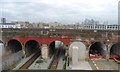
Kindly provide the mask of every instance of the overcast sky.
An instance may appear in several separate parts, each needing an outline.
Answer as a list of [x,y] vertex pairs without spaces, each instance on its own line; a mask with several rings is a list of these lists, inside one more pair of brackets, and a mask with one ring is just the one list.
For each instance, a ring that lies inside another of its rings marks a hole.
[[4,17],[7,18],[7,21],[21,21],[38,22],[57,22],[66,23],[73,24],[71,23],[81,22],[86,18],[90,19],[99,20],[101,22],[107,21],[111,24],[117,24],[118,22],[118,1],[120,0],[41,0],[37,1],[33,0],[15,0],[10,1],[8,0],[0,0],[0,17]]

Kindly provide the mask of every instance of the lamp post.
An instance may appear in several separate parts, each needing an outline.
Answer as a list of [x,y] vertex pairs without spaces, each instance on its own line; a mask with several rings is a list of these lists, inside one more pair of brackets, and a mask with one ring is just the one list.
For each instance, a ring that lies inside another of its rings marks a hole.
[[106,54],[106,58],[108,62],[109,59],[109,51],[110,43],[109,45],[110,41],[108,38],[106,43],[107,45]]

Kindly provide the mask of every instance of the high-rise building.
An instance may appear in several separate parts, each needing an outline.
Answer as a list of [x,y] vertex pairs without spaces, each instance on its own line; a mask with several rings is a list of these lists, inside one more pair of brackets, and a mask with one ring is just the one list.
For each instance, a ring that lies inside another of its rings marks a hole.
[[87,24],[91,25],[94,25],[99,24],[99,21],[97,21],[93,19],[85,19],[84,22],[81,23],[84,24],[89,25]]
[[1,18],[1,23],[6,23],[6,18]]

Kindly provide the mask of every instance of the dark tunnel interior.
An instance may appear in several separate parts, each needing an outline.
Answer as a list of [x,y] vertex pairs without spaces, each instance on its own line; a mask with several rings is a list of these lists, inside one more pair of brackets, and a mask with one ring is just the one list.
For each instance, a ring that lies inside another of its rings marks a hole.
[[49,46],[49,51],[50,59],[52,55],[55,54],[56,51],[55,46],[55,41],[53,41]]
[[9,41],[8,40],[7,49],[12,51],[12,53],[15,53],[21,50],[22,50],[22,46],[20,42],[14,39],[13,39]]
[[100,56],[98,55],[103,55],[104,54],[106,49],[106,45],[104,43],[100,42],[97,42],[93,43],[90,47],[89,54],[97,55]]
[[[63,56],[65,53],[65,49],[62,48],[63,45],[57,44],[60,46],[57,47],[55,43],[57,42],[55,41],[53,41],[49,46],[49,54],[50,58],[54,55],[56,54],[57,50],[62,50],[63,54],[62,52]],[[60,43],[62,43],[61,41]]]
[[113,44],[110,50],[110,55],[113,56],[120,56],[120,43],[115,43],[117,44]]
[[34,52],[39,51],[40,51],[40,48],[38,47],[40,47],[38,42],[34,40],[28,40],[30,41],[26,42],[25,47],[25,53],[27,57],[34,53]]

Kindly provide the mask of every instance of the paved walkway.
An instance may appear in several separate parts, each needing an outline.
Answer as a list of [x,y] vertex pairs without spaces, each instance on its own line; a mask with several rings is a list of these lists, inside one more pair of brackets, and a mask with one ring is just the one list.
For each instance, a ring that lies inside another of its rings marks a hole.
[[71,70],[92,70],[92,69],[88,62],[86,61],[80,61],[78,64],[78,65],[72,67],[71,65]]

